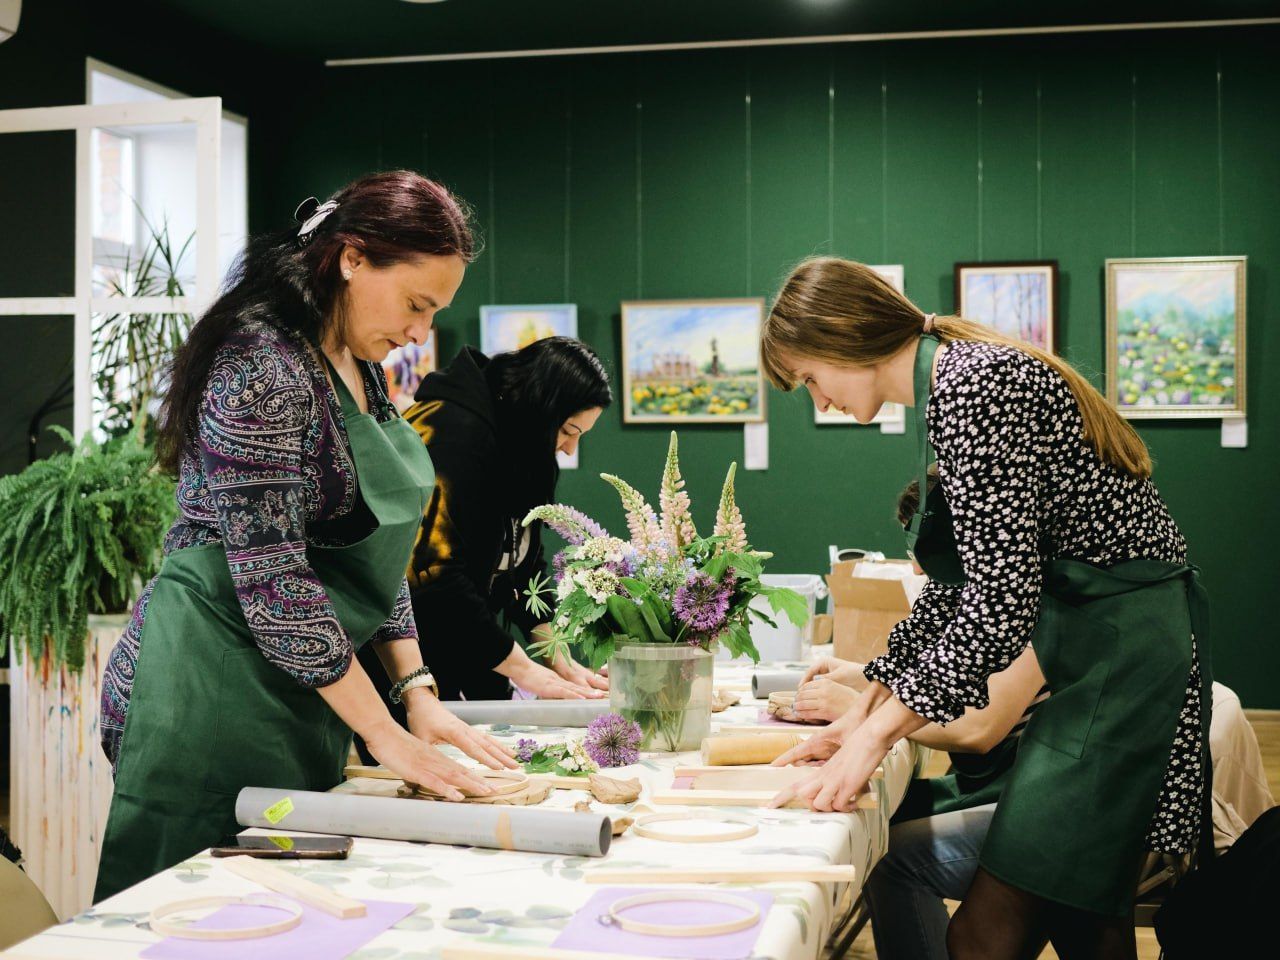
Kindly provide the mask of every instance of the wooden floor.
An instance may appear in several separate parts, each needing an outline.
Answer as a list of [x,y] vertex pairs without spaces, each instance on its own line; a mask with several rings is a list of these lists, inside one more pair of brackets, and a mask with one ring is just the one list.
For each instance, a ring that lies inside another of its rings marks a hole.
[[[1273,796],[1280,800],[1280,711],[1245,711],[1257,735],[1264,765]],[[1137,931],[1138,960],[1158,960],[1160,949],[1152,928],[1139,927]],[[852,960],[874,960],[876,953],[869,924],[855,942],[852,949],[846,956]],[[935,754],[933,763],[926,773],[932,775],[943,772],[946,764],[944,755]],[[1039,960],[1057,960],[1056,952],[1051,948],[1047,948]],[[954,909],[955,904],[948,903]]]

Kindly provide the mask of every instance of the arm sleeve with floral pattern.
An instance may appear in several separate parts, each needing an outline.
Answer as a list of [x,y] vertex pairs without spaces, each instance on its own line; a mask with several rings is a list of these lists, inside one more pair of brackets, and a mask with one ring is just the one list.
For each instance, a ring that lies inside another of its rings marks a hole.
[[870,661],[864,669],[867,680],[875,680],[890,686],[918,657],[923,649],[934,639],[941,636],[954,617],[958,608],[961,591],[961,586],[946,584],[930,579],[923,588],[912,608],[911,614],[892,629],[888,638],[888,652]]
[[264,658],[306,687],[323,687],[340,679],[349,669],[354,649],[319,578],[307,559],[303,494],[303,451],[306,432],[314,426],[316,399],[305,367],[277,344],[250,338],[230,342],[219,351],[210,373],[199,417],[199,446],[209,490],[216,509],[235,591],[249,628]]
[[922,717],[944,724],[961,716],[968,705],[981,709],[988,705],[987,677],[1006,668],[1028,644],[1037,624],[1042,580],[1039,540],[1043,477],[1040,423],[1059,421],[1064,413],[1054,405],[1074,401],[1046,367],[994,363],[979,370],[965,371],[963,380],[936,394],[936,440],[940,477],[953,517],[958,551],[966,577],[953,618],[943,633],[919,649],[912,663],[888,684],[900,701]]

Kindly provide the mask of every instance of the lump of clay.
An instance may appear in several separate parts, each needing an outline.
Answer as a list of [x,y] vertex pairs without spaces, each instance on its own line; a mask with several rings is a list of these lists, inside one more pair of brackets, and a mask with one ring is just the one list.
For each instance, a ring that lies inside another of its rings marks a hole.
[[622,780],[608,777],[598,774],[591,774],[588,779],[590,792],[597,801],[608,804],[621,804],[633,802],[639,798],[641,791],[641,784],[638,779]]

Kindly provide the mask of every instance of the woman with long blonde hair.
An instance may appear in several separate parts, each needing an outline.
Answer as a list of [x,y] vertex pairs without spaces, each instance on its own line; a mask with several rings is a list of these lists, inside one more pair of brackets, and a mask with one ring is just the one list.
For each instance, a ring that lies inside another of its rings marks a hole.
[[774,801],[780,804],[798,795],[816,810],[849,810],[894,742],[931,722],[946,723],[988,703],[987,681],[1032,644],[1052,694],[1031,719],[983,847],[978,873],[948,932],[948,950],[957,960],[1035,957],[1047,939],[1063,959],[1134,956],[1132,905],[1144,850],[1188,854],[1208,837],[1210,664],[1202,592],[1181,534],[1151,481],[1152,461],[1142,440],[1084,377],[1061,359],[960,317],[925,314],[863,263],[818,257],[798,265],[779,292],[762,334],[762,366],[780,389],[807,388],[819,409],[837,408],[867,423],[886,401],[915,406],[922,491],[931,459],[939,478],[906,527],[908,549],[931,578],[910,615],[889,636],[889,652],[866,666],[869,688],[843,717],[777,762],[826,762]]

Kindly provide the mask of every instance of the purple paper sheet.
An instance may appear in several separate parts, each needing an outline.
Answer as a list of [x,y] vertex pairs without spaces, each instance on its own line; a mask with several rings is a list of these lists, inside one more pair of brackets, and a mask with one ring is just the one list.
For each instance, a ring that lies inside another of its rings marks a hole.
[[[198,941],[169,937],[143,951],[139,956],[148,960],[313,960],[342,960],[410,914],[415,908],[415,904],[378,901],[363,901],[368,907],[367,916],[342,920],[304,903],[302,923],[289,931],[263,938],[222,941]],[[235,905],[224,907],[192,925],[204,929],[225,929],[266,924],[282,919],[281,911],[267,907]]]
[[[598,892],[573,916],[551,946],[561,949],[667,958],[675,960],[745,960],[753,955],[756,942],[774,898],[767,892],[739,890],[723,891],[756,903],[760,909],[760,918],[755,925],[737,933],[713,936],[679,937],[658,936],[629,933],[598,921],[618,899],[657,891],[653,888],[630,888],[608,887]],[[742,910],[729,905],[684,900],[689,890],[671,889],[672,901],[640,906],[627,910],[624,916],[640,921],[673,925],[715,923],[742,917]]]

